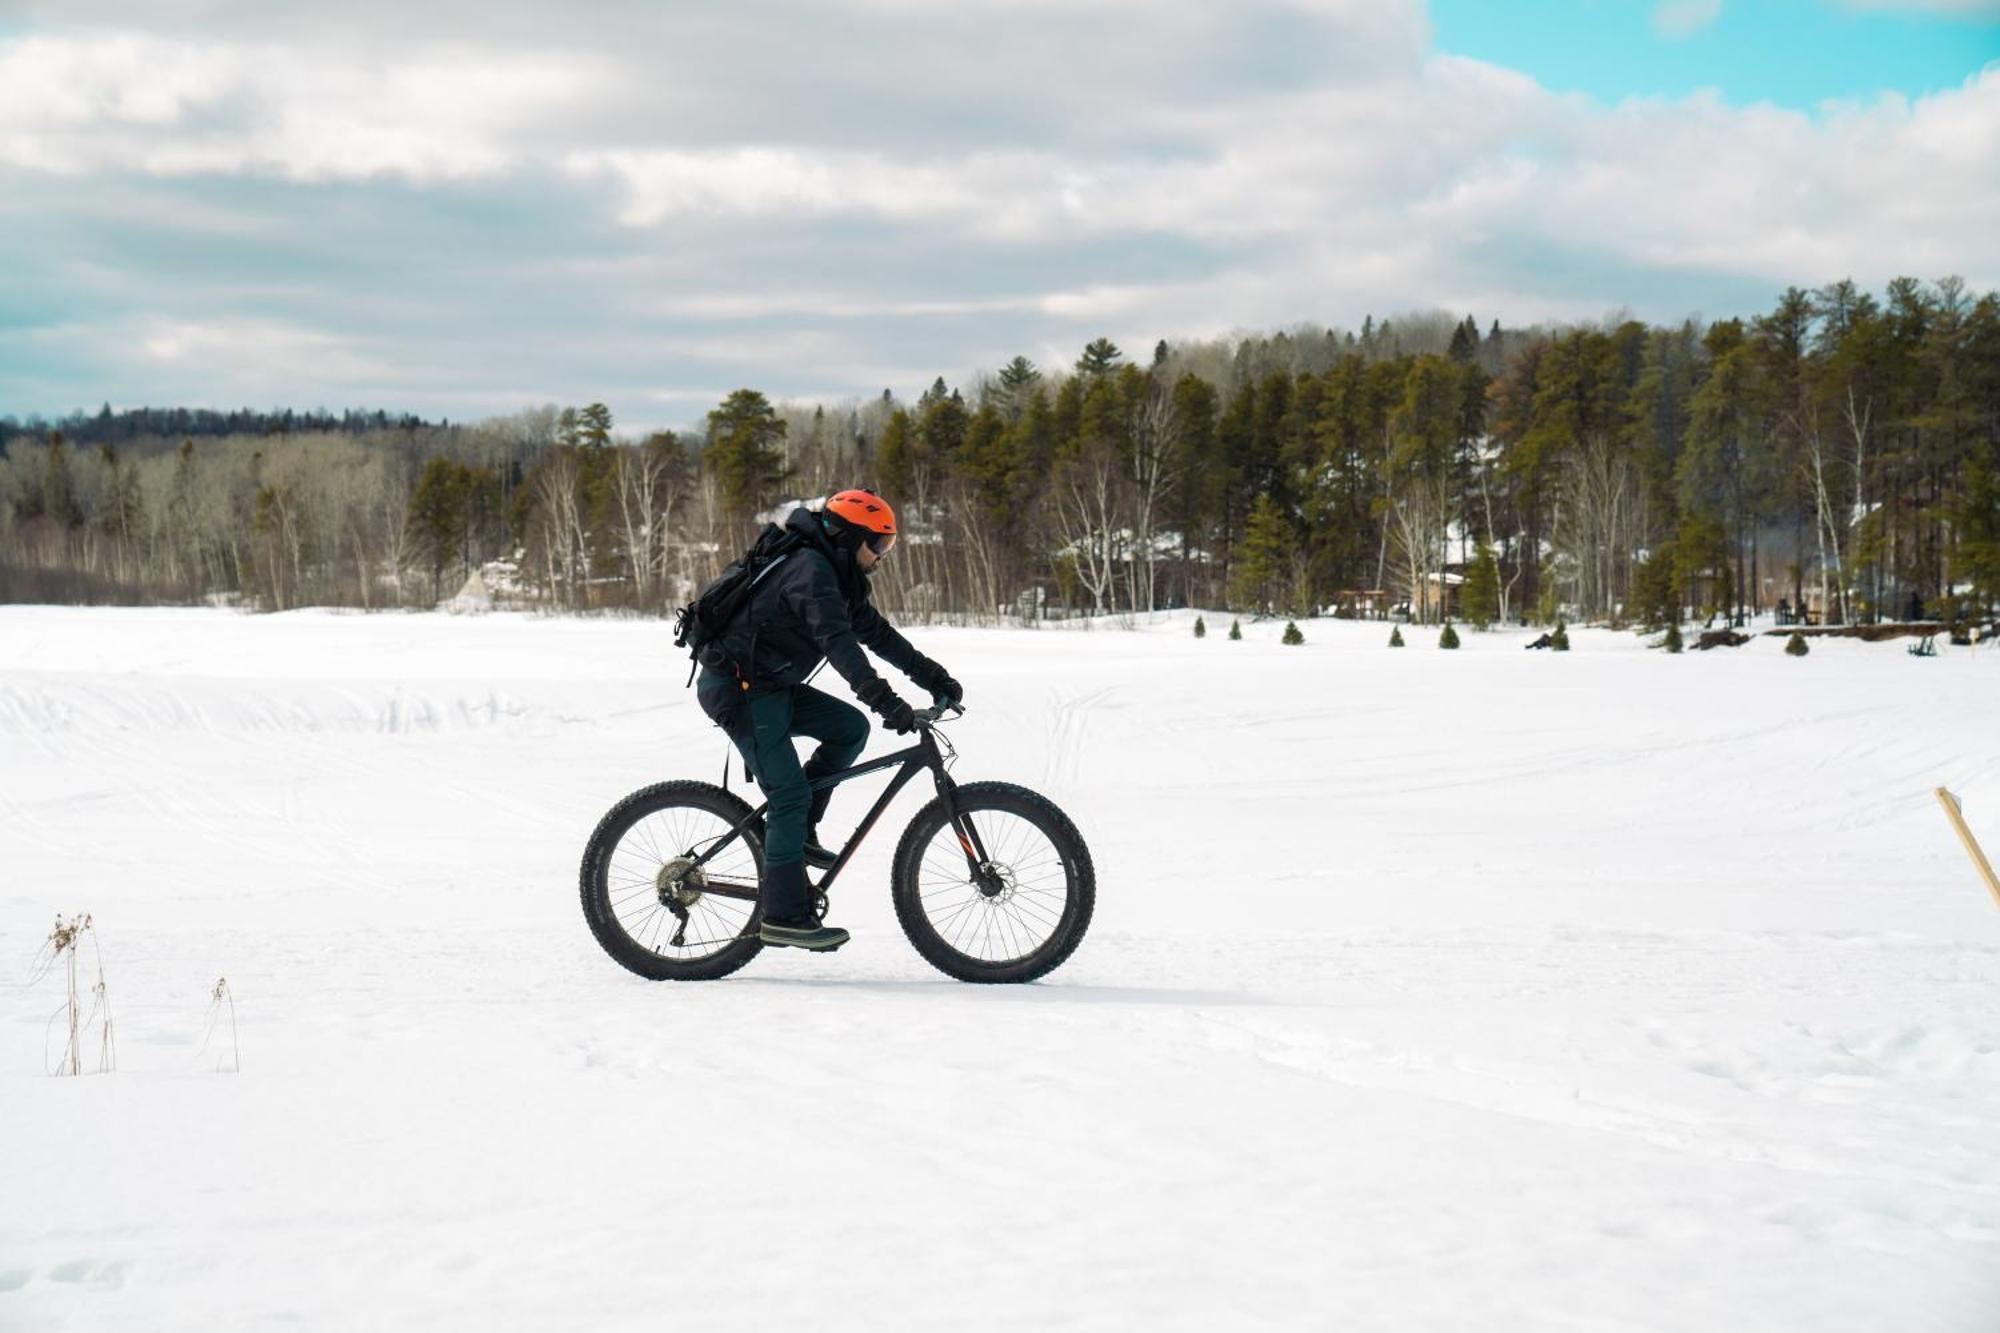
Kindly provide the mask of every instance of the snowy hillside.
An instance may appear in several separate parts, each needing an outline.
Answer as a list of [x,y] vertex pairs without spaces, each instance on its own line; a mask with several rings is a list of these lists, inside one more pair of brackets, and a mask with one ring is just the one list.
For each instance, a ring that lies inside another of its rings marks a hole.
[[[968,686],[957,773],[1038,787],[1075,817],[1098,865],[1097,919],[1077,956],[1037,986],[974,989],[934,973],[900,935],[887,895],[888,854],[924,791],[907,792],[833,896],[854,943],[832,957],[769,951],[723,983],[647,984],[600,953],[576,904],[577,856],[599,814],[626,792],[669,775],[720,779],[725,746],[697,712],[659,622],[1,608],[0,638],[0,1329],[703,1328],[2000,1329],[2000,921],[1930,795],[1948,784],[2000,856],[2000,649],[1914,660],[1898,645],[1819,640],[1797,661],[1772,637],[1739,650],[1666,657],[1632,636],[1577,630],[1568,656],[1521,652],[1522,634],[1467,635],[1456,654],[1419,629],[1394,653],[1384,625],[1310,622],[1301,648],[1264,623],[1196,642],[1182,617],[1137,632],[916,630],[912,637]],[[116,1021],[117,1073],[53,1079],[58,977],[21,984],[56,913],[94,912]],[[219,976],[236,996],[241,1073],[226,1035],[203,1034]],[[830,821],[841,834],[867,798],[849,788]]]

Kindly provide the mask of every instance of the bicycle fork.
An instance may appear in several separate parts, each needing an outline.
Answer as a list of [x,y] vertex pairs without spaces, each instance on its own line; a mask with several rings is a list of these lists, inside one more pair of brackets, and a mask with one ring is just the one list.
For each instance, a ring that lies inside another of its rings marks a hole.
[[971,880],[983,895],[990,898],[1000,893],[1004,887],[998,876],[991,868],[990,858],[971,816],[959,803],[956,784],[940,765],[936,771],[936,784],[939,795],[946,803],[948,822],[966,859]]

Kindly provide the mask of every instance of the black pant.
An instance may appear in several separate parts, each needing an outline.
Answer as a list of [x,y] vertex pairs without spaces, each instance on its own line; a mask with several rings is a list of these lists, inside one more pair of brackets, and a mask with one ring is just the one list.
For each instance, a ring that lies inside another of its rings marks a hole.
[[[867,717],[857,708],[804,684],[744,696],[728,729],[768,802],[763,858],[768,868],[802,861],[807,830],[824,814],[833,789],[811,790],[810,782],[851,766],[865,746],[869,729]],[[820,743],[803,766],[791,740],[795,736],[811,737]]]

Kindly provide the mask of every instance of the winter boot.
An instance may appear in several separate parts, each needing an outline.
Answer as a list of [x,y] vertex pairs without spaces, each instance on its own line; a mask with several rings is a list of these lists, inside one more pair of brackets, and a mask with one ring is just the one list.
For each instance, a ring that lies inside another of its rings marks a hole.
[[838,858],[836,853],[826,848],[820,843],[816,828],[808,828],[803,851],[804,864],[812,869],[823,870],[831,868]]
[[813,951],[831,951],[846,943],[850,937],[846,930],[821,925],[813,915],[805,865],[800,862],[765,867],[762,886],[764,911],[758,938],[767,945],[802,948]]
[[765,945],[781,947],[794,947],[816,952],[828,952],[836,950],[851,939],[847,930],[818,923],[809,916],[799,922],[780,922],[766,918],[760,925],[758,938]]

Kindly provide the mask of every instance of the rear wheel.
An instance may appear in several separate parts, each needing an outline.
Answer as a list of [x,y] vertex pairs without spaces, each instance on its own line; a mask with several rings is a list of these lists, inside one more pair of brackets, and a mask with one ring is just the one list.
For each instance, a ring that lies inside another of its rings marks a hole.
[[585,917],[602,948],[623,967],[650,979],[696,980],[720,978],[740,968],[761,950],[757,931],[762,850],[755,824],[700,866],[694,860],[720,842],[752,810],[741,798],[719,787],[698,781],[673,781],[645,788],[623,799],[605,815],[587,843],[580,872],[580,893]]
[[1087,930],[1094,907],[1094,869],[1083,839],[1067,816],[1045,797],[1012,784],[982,781],[957,787],[957,802],[972,844],[985,854],[969,857],[943,796],[923,808],[906,831],[897,850],[892,877],[893,897],[900,923],[916,950],[939,970],[959,980],[980,983],[1026,982],[1044,976],[1071,956]]

